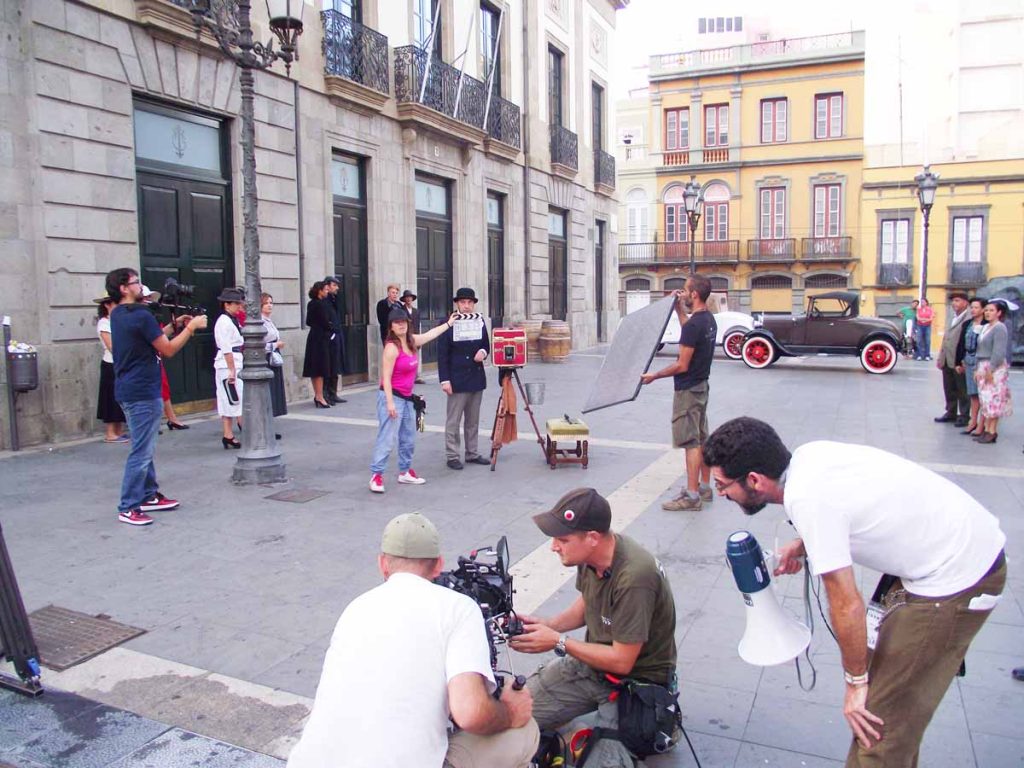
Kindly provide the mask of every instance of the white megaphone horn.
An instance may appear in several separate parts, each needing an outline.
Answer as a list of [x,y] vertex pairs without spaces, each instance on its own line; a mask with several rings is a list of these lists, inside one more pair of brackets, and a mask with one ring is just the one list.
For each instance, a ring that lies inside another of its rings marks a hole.
[[761,666],[777,665],[793,659],[806,649],[811,639],[811,632],[806,626],[782,610],[771,586],[771,579],[760,547],[754,536],[747,531],[737,531],[728,538],[726,555],[736,582],[746,605],[746,628],[738,647],[739,656],[748,663]]

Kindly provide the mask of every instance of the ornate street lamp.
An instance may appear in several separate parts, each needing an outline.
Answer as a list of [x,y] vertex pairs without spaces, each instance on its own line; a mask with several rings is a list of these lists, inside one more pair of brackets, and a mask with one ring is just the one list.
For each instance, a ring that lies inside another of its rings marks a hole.
[[690,233],[690,272],[691,276],[696,274],[695,257],[695,237],[698,224],[701,217],[703,205],[703,191],[700,184],[696,182],[695,177],[691,176],[690,180],[685,186],[683,195],[685,208],[687,213]]
[[286,468],[275,440],[271,403],[270,385],[273,375],[267,364],[264,340],[265,331],[261,311],[260,253],[258,226],[254,123],[254,70],[264,70],[281,59],[290,75],[290,63],[298,59],[296,41],[302,30],[302,0],[266,0],[270,28],[279,41],[280,49],[275,51],[273,40],[265,43],[254,40],[250,16],[251,0],[192,0],[191,9],[198,37],[204,29],[215,38],[222,51],[240,67],[242,172],[243,247],[246,301],[246,322],[242,331],[244,364],[240,377],[244,383],[243,408],[245,428],[232,479],[237,484],[284,482]]
[[917,184],[917,194],[923,217],[924,232],[923,237],[923,250],[920,280],[919,300],[926,297],[928,267],[929,221],[930,211],[934,203],[937,189],[939,176],[931,172],[929,166],[925,165],[922,172],[914,177]]

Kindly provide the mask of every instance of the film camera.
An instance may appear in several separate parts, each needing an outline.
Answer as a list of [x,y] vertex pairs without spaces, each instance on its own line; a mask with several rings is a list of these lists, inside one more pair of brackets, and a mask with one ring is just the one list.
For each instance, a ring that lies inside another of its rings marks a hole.
[[495,328],[492,333],[492,361],[495,366],[501,368],[525,367],[527,360],[527,346],[528,342],[525,329],[516,328]]
[[458,556],[458,568],[440,573],[433,583],[452,589],[473,599],[479,606],[483,616],[490,652],[491,665],[497,684],[495,696],[499,697],[505,680],[500,673],[506,672],[514,677],[513,687],[518,690],[525,684],[525,678],[511,670],[511,655],[507,656],[510,670],[500,670],[498,666],[498,646],[507,645],[508,639],[523,632],[523,624],[514,612],[512,578],[508,572],[509,554],[507,539],[503,535],[494,548],[489,547],[472,551],[468,556]]
[[165,281],[157,303],[150,305],[154,312],[159,313],[164,310],[169,311],[172,322],[182,316],[207,315],[207,309],[195,301],[196,286],[192,285],[179,283],[174,277],[168,277]]

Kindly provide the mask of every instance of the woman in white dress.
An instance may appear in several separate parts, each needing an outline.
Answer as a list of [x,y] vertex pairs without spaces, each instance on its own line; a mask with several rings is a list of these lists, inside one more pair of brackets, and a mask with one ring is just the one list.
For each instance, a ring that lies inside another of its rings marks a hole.
[[217,352],[214,363],[216,379],[216,391],[218,412],[221,417],[223,433],[222,444],[225,450],[230,448],[239,449],[242,444],[234,438],[233,424],[242,415],[242,381],[237,375],[243,367],[242,349],[244,342],[236,315],[244,308],[245,293],[237,288],[225,288],[216,300],[221,302],[222,312],[214,325],[214,336]]

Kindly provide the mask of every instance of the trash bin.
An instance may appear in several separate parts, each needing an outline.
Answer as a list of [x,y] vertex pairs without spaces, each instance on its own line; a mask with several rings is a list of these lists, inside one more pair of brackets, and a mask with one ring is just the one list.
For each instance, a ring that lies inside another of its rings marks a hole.
[[544,403],[545,393],[545,383],[526,383],[525,386],[526,398],[530,405],[541,405]]
[[38,352],[7,352],[10,365],[11,387],[18,392],[27,392],[37,389],[39,384],[38,365]]

